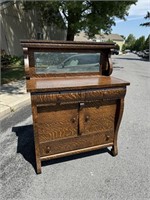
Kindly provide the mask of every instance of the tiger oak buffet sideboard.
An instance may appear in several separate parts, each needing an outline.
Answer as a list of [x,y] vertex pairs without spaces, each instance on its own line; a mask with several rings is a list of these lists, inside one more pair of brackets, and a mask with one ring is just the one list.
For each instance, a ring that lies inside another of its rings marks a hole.
[[117,147],[117,136],[119,127],[122,117],[124,105],[124,99],[126,92],[126,87],[130,83],[110,76],[112,72],[111,51],[114,47],[114,43],[86,42],[56,41],[34,40],[22,40],[21,44],[23,48],[27,91],[31,93],[31,100],[33,121],[34,133],[35,150],[37,173],[41,173],[41,163],[42,161],[56,158],[95,150],[108,147],[112,147],[112,155],[116,156],[118,152]]

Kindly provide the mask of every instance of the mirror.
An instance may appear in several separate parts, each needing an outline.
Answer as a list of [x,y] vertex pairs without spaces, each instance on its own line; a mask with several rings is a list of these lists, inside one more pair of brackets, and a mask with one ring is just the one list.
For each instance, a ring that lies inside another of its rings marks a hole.
[[37,74],[50,73],[73,73],[92,72],[99,72],[100,64],[100,53],[72,53],[64,52],[66,53],[52,52],[34,52],[35,63],[36,71]]

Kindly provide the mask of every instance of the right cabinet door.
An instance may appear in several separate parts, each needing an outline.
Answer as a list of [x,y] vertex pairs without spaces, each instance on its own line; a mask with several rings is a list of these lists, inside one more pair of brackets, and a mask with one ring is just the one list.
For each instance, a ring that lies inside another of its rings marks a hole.
[[116,105],[116,100],[100,100],[102,101],[86,102],[83,109],[81,110],[80,114],[81,122],[80,120],[80,125],[82,132],[82,134],[98,134],[103,135],[102,140],[105,140],[102,142],[110,142],[113,140],[115,128],[115,120],[117,104]]

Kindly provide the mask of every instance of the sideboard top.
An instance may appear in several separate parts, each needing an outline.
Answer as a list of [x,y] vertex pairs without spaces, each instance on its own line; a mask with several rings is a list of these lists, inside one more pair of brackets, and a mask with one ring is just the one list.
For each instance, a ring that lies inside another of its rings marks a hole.
[[46,78],[43,79],[39,78],[27,80],[27,91],[30,92],[46,92],[70,90],[89,89],[97,89],[119,87],[124,87],[130,84],[130,83],[117,78],[112,77],[108,76],[75,76],[71,77],[70,76],[63,78],[64,77]]

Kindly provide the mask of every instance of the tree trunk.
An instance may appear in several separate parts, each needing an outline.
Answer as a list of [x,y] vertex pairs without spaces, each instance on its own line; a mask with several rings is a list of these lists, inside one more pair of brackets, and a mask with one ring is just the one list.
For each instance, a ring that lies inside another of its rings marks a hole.
[[68,18],[68,25],[67,32],[67,36],[66,40],[69,41],[73,41],[74,39],[75,32],[72,28],[70,24],[71,24],[70,20]]
[[67,39],[66,37],[67,41],[73,41],[74,39],[74,33],[71,33],[67,31]]

